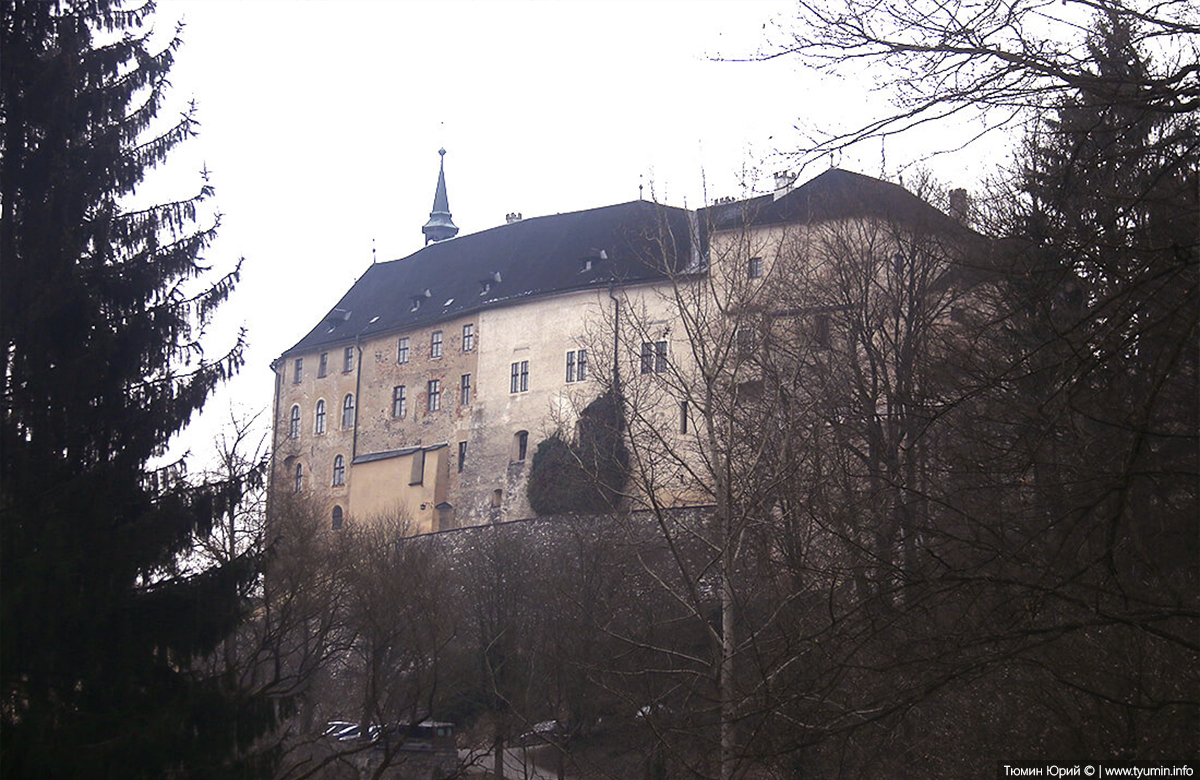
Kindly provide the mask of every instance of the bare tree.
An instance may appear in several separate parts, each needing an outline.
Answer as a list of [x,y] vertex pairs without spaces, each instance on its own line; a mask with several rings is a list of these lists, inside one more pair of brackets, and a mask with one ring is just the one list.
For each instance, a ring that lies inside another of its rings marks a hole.
[[[801,165],[833,151],[872,139],[885,138],[927,126],[936,128],[950,120],[979,119],[980,134],[1030,127],[1067,97],[1083,94],[1105,104],[1184,117],[1200,108],[1199,19],[1193,4],[1180,0],[1152,4],[1115,0],[991,0],[981,3],[932,0],[885,6],[859,0],[840,0],[835,3],[798,1],[796,19],[780,31],[781,39],[763,58],[792,57],[823,72],[860,77],[868,72],[895,109],[849,130],[814,138],[811,146],[795,151]],[[1114,16],[1133,31],[1132,45],[1155,56],[1155,66],[1138,74],[1136,81],[1114,80],[1099,72],[1087,36],[1095,14]]]

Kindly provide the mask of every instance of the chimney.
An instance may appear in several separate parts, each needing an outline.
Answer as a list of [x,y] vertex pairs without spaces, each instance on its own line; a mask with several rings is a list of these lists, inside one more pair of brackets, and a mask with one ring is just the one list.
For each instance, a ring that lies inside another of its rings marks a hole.
[[966,189],[962,188],[957,188],[949,191],[949,215],[957,221],[965,225],[969,223],[971,206],[970,202],[970,198]]
[[511,212],[506,215],[506,224],[511,224],[522,221],[523,218],[521,212]]
[[794,187],[796,179],[796,175],[791,173],[787,170],[779,171],[774,174],[774,191],[773,200],[778,200],[790,192]]

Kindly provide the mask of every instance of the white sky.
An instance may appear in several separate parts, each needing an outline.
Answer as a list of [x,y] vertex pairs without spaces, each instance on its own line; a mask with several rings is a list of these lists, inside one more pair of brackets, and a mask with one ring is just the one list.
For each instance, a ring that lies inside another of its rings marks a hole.
[[[215,397],[174,449],[191,449],[195,467],[206,461],[211,442],[232,407],[240,414],[261,410],[267,426],[273,390],[270,362],[304,335],[368,267],[374,249],[380,262],[420,250],[436,181],[439,147],[444,146],[450,208],[461,235],[500,225],[509,211],[529,217],[632,201],[643,183],[646,197],[693,208],[721,196],[765,190],[801,137],[795,127],[827,127],[885,110],[860,83],[823,81],[788,59],[759,63],[715,62],[712,56],[743,57],[761,48],[775,21],[786,25],[791,4],[782,0],[610,0],[606,2],[486,2],[215,0],[160,0],[155,27],[164,32],[181,16],[187,24],[172,76],[172,100],[197,100],[202,133],[171,155],[153,186],[155,197],[180,197],[198,185],[197,171],[207,165],[223,217],[219,238],[206,257],[220,271],[245,258],[240,289],[219,312],[207,342],[210,354],[221,354],[241,324],[249,329],[250,348],[241,374]],[[925,133],[908,149],[889,142],[885,172],[878,146],[837,160],[840,167],[889,178],[944,140]],[[935,160],[929,165],[946,185],[973,187],[988,173],[989,159],[976,153]]]

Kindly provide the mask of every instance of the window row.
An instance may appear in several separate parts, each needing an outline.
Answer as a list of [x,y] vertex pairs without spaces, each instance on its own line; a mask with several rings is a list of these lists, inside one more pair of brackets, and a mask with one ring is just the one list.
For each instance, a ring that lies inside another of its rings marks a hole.
[[[431,333],[429,355],[430,359],[440,359],[443,355],[444,333],[441,329]],[[466,324],[462,326],[461,339],[461,351],[466,352],[473,351],[475,346],[474,324]],[[411,354],[411,341],[409,336],[399,337],[397,344],[397,363],[402,364],[409,362]]]
[[[353,394],[347,394],[343,399],[341,423],[343,429],[353,428],[355,423],[355,400]],[[316,405],[314,421],[314,433],[319,435],[326,433],[326,403],[324,399],[319,399]],[[290,413],[289,428],[289,438],[294,439],[300,437],[301,413],[300,406],[297,404],[292,406]]]
[[[431,333],[429,355],[432,360],[443,356],[444,333],[441,329]],[[473,351],[475,347],[475,339],[474,324],[470,323],[462,326],[461,337],[461,348],[463,352]],[[402,364],[410,361],[410,337],[399,337],[397,352],[397,362]],[[355,365],[355,347],[349,346],[343,349],[343,373],[353,372]],[[304,374],[304,358],[295,358],[293,364],[293,384],[301,384]],[[322,352],[319,357],[317,377],[322,378],[328,375],[329,352]]]
[[[393,387],[391,416],[398,419],[407,416],[408,406],[407,385],[398,385]],[[442,386],[440,380],[428,380],[426,390],[426,411],[431,412],[439,411],[441,407]],[[472,389],[471,374],[463,374],[460,378],[459,404],[465,406],[470,404],[472,399]]]
[[[355,362],[355,347],[349,346],[343,349],[343,373],[349,373],[354,370]],[[303,379],[304,371],[304,358],[295,358],[293,364],[293,384],[300,384]],[[317,378],[322,378],[328,375],[329,352],[324,352],[319,355]]]
[[[344,456],[340,454],[335,456],[333,463],[332,478],[331,485],[336,487],[345,485],[346,469]],[[295,466],[294,473],[294,492],[299,493],[303,491],[305,484],[305,473],[303,464],[298,462]]]

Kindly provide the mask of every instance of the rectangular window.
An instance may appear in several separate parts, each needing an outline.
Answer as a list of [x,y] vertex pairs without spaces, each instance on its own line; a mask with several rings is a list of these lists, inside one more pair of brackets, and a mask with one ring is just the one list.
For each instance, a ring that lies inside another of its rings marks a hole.
[[323,352],[320,356],[319,362],[318,377],[325,377],[328,372],[328,352]]
[[471,400],[471,376],[469,373],[461,375],[460,388],[460,404],[465,406],[470,404]]
[[817,346],[821,348],[828,348],[831,346],[830,335],[830,315],[826,313],[820,313],[816,315],[815,328],[815,341]]
[[354,369],[354,347],[346,347],[344,351],[344,363],[343,372],[348,373]]
[[585,381],[587,377],[587,353],[585,349],[567,351],[566,364],[566,380],[568,383]]
[[474,328],[473,324],[464,324],[462,330],[462,349],[464,352],[473,350],[474,346]]
[[403,418],[406,413],[406,386],[402,385],[394,387],[393,394],[392,418]]
[[467,441],[462,441],[458,443],[458,451],[457,470],[460,474],[464,468],[467,449]]
[[442,356],[443,336],[443,332],[439,330],[440,331],[434,331],[431,336],[430,357],[433,358],[439,358]]
[[510,386],[510,393],[524,392],[529,390],[529,360],[511,363]]
[[687,434],[689,425],[688,414],[688,403],[686,400],[680,402],[680,434]]
[[754,257],[749,260],[748,271],[748,277],[754,279],[762,277],[763,273],[763,265],[761,257]]
[[667,368],[667,342],[665,340],[656,342],[643,342],[641,351],[640,372],[644,374],[665,372]]
[[293,383],[298,384],[301,382],[303,374],[303,358],[296,358],[294,362],[294,372]]
[[401,337],[398,342],[397,363],[402,364],[409,362],[409,337]]
[[752,329],[748,327],[737,328],[736,335],[736,344],[739,355],[743,356],[747,356],[753,353],[755,348],[755,335]]
[[432,412],[440,410],[440,380],[429,380],[428,385],[427,396],[428,400],[427,405],[427,411]]

